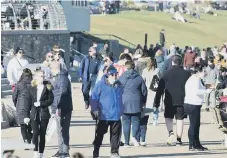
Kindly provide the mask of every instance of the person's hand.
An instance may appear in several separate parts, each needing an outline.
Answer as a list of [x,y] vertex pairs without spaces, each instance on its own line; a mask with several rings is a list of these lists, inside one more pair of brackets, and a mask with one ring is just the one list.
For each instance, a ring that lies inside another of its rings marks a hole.
[[61,115],[61,109],[57,109],[56,114],[56,115],[60,117]]
[[29,124],[30,120],[29,118],[24,118],[24,122],[27,126]]
[[99,116],[99,111],[91,111],[91,113],[93,120],[97,120]]
[[35,107],[39,107],[40,106],[40,102],[35,102],[34,105]]

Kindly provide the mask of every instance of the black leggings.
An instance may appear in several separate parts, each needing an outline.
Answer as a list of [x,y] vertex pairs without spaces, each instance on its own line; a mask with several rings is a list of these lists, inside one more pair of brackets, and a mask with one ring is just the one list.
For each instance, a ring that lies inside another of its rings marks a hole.
[[38,120],[32,121],[33,139],[32,137],[33,144],[35,145],[34,151],[39,151],[39,153],[43,153],[44,152],[45,144],[45,139],[46,131],[49,121],[49,119],[44,119],[40,121]]
[[24,142],[31,143],[32,135],[31,130],[32,132],[31,125],[32,124],[25,125],[27,124],[23,124],[19,125],[21,126],[21,132]]

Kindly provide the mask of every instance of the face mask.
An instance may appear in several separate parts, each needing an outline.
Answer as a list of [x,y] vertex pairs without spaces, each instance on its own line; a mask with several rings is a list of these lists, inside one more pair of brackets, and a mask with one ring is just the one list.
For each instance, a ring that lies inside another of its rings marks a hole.
[[109,78],[108,80],[111,85],[113,85],[115,83],[116,79],[112,78]]

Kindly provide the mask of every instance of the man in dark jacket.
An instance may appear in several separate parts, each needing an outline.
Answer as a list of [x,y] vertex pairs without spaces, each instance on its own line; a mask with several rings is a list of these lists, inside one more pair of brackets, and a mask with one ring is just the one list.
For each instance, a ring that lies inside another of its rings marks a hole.
[[110,134],[111,154],[111,158],[120,158],[119,154],[119,150],[121,134],[121,121],[120,117],[122,116],[123,112],[122,96],[123,90],[122,85],[118,82],[116,82],[117,74],[117,70],[112,66],[110,66],[107,70],[107,74],[102,77],[101,81],[100,81],[96,84],[94,89],[92,93],[91,102],[91,106],[92,114],[93,112],[95,118],[93,119],[97,119],[99,120],[97,126],[96,135],[93,145],[94,143],[94,149],[93,156],[94,158],[98,158],[99,156],[99,151],[100,147],[102,144],[104,134],[106,134],[108,130],[109,125],[110,127]]
[[148,52],[148,56],[154,58],[155,54],[154,50],[154,46],[155,45],[151,44],[149,49]]
[[161,46],[164,46],[165,44],[165,30],[163,28],[162,31],[160,33],[160,42]]
[[135,146],[139,146],[138,141],[136,138],[137,135],[139,130],[140,121],[141,115],[141,111],[146,102],[147,96],[147,88],[143,79],[138,73],[138,72],[133,69],[135,69],[135,65],[133,61],[127,61],[125,64],[127,70],[119,79],[119,80],[123,86],[124,89],[122,97],[122,101],[124,106],[124,113],[122,118],[123,124],[123,129],[125,140],[125,146],[129,146],[130,130],[132,124],[132,141],[134,145]]
[[62,156],[65,157],[69,157],[69,132],[71,117],[73,108],[72,97],[71,88],[71,84],[68,78],[68,73],[65,69],[61,69],[60,63],[59,62],[57,63],[53,63],[51,68],[53,76],[54,76],[53,80],[53,84],[54,90],[53,88],[54,97],[54,101],[52,107],[52,115],[56,114],[55,116],[57,125],[58,141],[58,152],[52,157],[58,157]]
[[164,101],[165,107],[165,113],[164,113],[166,124],[169,134],[169,138],[167,141],[167,145],[172,145],[172,140],[174,135],[173,130],[173,122],[174,114],[177,121],[177,145],[182,145],[181,138],[183,130],[183,119],[185,118],[184,107],[183,108],[185,93],[185,84],[187,80],[190,76],[190,73],[183,69],[180,65],[182,63],[182,59],[178,56],[174,56],[172,59],[172,68],[166,72],[162,78],[160,80],[154,103],[156,108],[158,108],[160,104],[160,99],[164,92],[165,92],[165,97]]
[[88,109],[89,107],[90,101],[89,103],[90,97],[90,93],[95,84],[96,80],[99,70],[101,63],[102,62],[98,59],[95,48],[91,47],[89,50],[89,56],[85,57],[81,63],[80,70],[80,77],[82,81],[82,91],[84,98],[85,104],[85,108]]

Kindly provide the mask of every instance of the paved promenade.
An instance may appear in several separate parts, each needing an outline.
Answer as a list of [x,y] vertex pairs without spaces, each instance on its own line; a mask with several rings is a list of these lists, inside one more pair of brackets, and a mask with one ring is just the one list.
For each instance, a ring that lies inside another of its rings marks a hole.
[[[209,148],[211,150],[204,152],[197,152],[199,151],[189,152],[188,149],[188,139],[187,135],[188,127],[188,120],[186,120],[185,128],[182,140],[184,143],[184,145],[180,147],[170,147],[166,146],[166,142],[168,134],[166,128],[163,117],[163,113],[160,114],[160,124],[156,127],[151,126],[153,125],[148,125],[147,136],[147,147],[134,147],[128,148],[120,147],[120,155],[125,158],[149,158],[153,157],[168,158],[184,158],[189,157],[198,158],[202,157],[209,158],[227,158],[227,150],[224,149],[222,142],[224,138],[223,134],[216,128],[216,125],[210,123],[212,120],[212,114],[206,111],[202,112],[200,138],[203,145]],[[81,152],[84,156],[88,157],[92,156],[93,147],[91,144],[94,138],[95,122],[91,120],[90,114],[89,110],[85,110],[84,107],[83,98],[80,90],[82,85],[74,83],[72,86],[73,90],[73,95],[74,109],[72,117],[70,133],[70,146],[71,148],[70,153],[71,155],[76,152]],[[57,150],[57,138],[56,131],[51,140],[46,145],[44,156],[48,158],[55,154]],[[6,129],[2,130],[2,138],[12,138],[19,139],[22,141],[20,132],[20,128],[15,128]],[[103,142],[103,146],[100,151],[100,156],[104,158],[110,156],[109,134],[106,134]],[[21,151],[16,151],[16,155],[20,156],[20,158],[32,158],[33,152],[31,151],[19,150]]]

